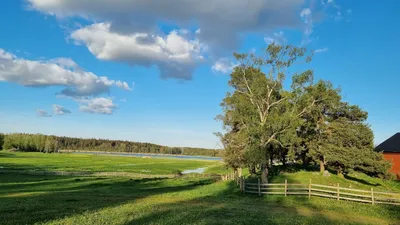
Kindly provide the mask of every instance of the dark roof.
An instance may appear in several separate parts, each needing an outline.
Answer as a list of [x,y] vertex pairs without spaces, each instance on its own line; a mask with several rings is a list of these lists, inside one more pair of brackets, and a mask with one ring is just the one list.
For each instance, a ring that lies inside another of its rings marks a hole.
[[383,142],[374,149],[377,151],[382,151],[385,153],[400,153],[400,133],[397,133],[391,137],[390,138]]

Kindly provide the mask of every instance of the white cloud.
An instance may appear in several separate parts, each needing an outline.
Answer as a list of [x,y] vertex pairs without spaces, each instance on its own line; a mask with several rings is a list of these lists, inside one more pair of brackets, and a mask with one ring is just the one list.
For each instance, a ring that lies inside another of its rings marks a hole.
[[278,45],[282,45],[286,43],[287,41],[287,40],[284,35],[284,32],[282,31],[278,31],[280,32],[274,32],[272,36],[268,36],[264,38],[264,40],[267,44],[271,44],[274,43]]
[[321,0],[323,7],[324,5],[324,10],[329,16],[331,18],[336,21],[340,21],[345,17],[347,17],[347,21],[349,21],[352,14],[352,10],[350,9],[344,11],[343,9],[336,1],[332,0],[327,0],[326,2],[323,0]]
[[317,49],[312,52],[316,53],[320,53],[325,52],[329,50],[328,48],[320,48],[322,49]]
[[51,117],[53,116],[46,111],[41,109],[40,110],[39,108],[36,112],[38,117]]
[[212,69],[214,72],[218,72],[226,74],[231,72],[236,66],[236,64],[235,64],[227,58],[221,58],[217,61],[216,61],[212,67]]
[[59,94],[72,97],[95,96],[109,92],[110,87],[114,85],[125,89],[129,89],[126,82],[111,80],[104,76],[98,76],[93,73],[82,70],[73,60],[66,58],[60,58],[44,61],[36,61],[19,58],[1,49],[0,50],[0,82],[2,81],[16,83],[25,86],[36,87],[60,86],[64,87]]
[[196,63],[203,59],[202,52],[206,49],[204,45],[200,43],[197,39],[190,40],[181,35],[177,31],[173,31],[164,37],[143,33],[136,33],[124,34],[111,31],[111,23],[98,23],[85,27],[75,31],[71,34],[71,38],[78,42],[86,45],[91,53],[99,59],[106,60],[118,61],[127,63],[131,65],[150,66],[156,65],[159,69],[163,78],[191,79],[191,75]]
[[80,108],[79,106],[80,111],[88,113],[109,114],[107,115],[113,114],[114,109],[117,107],[110,98],[98,97],[99,98],[86,99],[82,99],[78,101],[81,103]]
[[127,99],[125,98],[121,99],[118,101],[123,102],[127,102]]
[[312,12],[310,8],[305,8],[301,11],[300,16],[304,23],[304,29],[303,36],[302,45],[306,45],[308,44],[312,41],[310,37],[313,32],[313,25]]
[[56,115],[61,115],[70,114],[71,112],[71,111],[59,105],[54,104],[52,107],[53,107],[53,113]]
[[108,21],[112,22],[111,30],[120,33],[145,33],[149,34],[155,32],[158,28],[160,21],[167,21],[183,29],[192,28],[195,23],[200,32],[196,32],[199,39],[202,43],[206,43],[213,51],[226,50],[232,50],[239,46],[240,35],[244,32],[255,32],[262,33],[282,27],[298,27],[300,23],[297,13],[305,4],[305,0],[281,0],[277,1],[255,0],[248,1],[238,0],[171,0],[167,1],[163,0],[156,0],[152,1],[146,0],[81,0],[77,1],[65,0],[27,0],[30,8],[44,13],[58,17],[79,17],[91,21],[101,22]]
[[131,88],[130,88],[127,82],[123,82],[118,80],[119,81],[115,81],[117,82],[115,83],[117,87],[127,90],[131,91],[133,89]]

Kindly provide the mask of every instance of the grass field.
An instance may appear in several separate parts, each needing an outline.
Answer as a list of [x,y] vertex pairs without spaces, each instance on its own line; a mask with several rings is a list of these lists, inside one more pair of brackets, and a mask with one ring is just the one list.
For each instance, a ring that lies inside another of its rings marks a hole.
[[175,170],[183,171],[184,170],[201,168],[206,167],[219,167],[222,163],[218,161],[193,160],[158,158],[149,158],[131,157],[117,156],[81,154],[51,154],[39,153],[17,152],[0,152],[0,168],[4,169],[23,170],[35,170],[58,171],[77,171],[100,172],[128,172],[146,174],[171,174]]
[[[185,224],[400,224],[400,206],[375,205],[312,197],[309,201],[308,197],[261,196],[240,193],[239,188],[232,182],[226,182],[203,178],[179,178],[167,179],[157,178],[135,179],[119,177],[84,177],[27,175],[16,173],[0,173],[0,224],[125,224]],[[176,169],[184,170],[207,167],[207,172],[222,173],[230,172],[220,162],[173,159],[155,159],[128,157],[62,154],[20,153],[0,152],[0,166],[11,169],[30,170],[35,169],[55,171],[117,171],[141,173],[146,169],[150,173],[167,174]],[[333,185],[339,183],[343,187],[359,188],[368,190],[372,187],[377,190],[400,191],[400,181],[384,181],[357,173],[352,173],[345,179],[332,174],[327,178],[318,173],[298,170],[291,172],[280,172],[270,181],[282,183],[286,178],[290,182],[307,183],[311,177],[314,183]]]
[[377,178],[373,178],[361,173],[353,172],[349,174],[344,178],[340,177],[336,174],[332,174],[328,177],[323,176],[318,172],[298,171],[294,173],[283,173],[278,176],[273,177],[270,182],[279,183],[284,183],[285,179],[290,183],[301,183],[305,184],[309,183],[310,178],[312,181],[312,183],[324,185],[335,186],[338,184],[342,187],[352,188],[357,189],[369,190],[372,188],[377,191],[400,192],[400,182],[393,180],[387,180],[387,181]]
[[0,174],[0,224],[397,224],[400,220],[400,208],[395,206],[372,205],[333,200],[314,197],[309,200],[305,197],[261,197],[250,195],[245,195],[239,192],[237,186],[231,182],[218,182],[206,179],[145,179],[113,178],[34,176],[30,175]]

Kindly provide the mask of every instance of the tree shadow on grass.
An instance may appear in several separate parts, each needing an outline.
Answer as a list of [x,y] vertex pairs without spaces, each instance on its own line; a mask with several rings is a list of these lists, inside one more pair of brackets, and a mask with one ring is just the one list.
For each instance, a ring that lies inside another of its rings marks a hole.
[[360,179],[356,177],[349,175],[344,175],[344,179],[345,178],[348,180],[354,181],[356,182],[370,186],[376,186],[374,187],[381,186],[381,184],[377,183],[372,183],[363,179]]
[[[95,217],[101,214],[106,217],[111,215],[99,210],[107,208],[111,209],[111,213],[121,213],[116,216],[124,217],[125,224],[278,224],[343,224],[343,215],[347,214],[356,208],[367,211],[372,205],[353,203],[344,211],[331,214],[325,212],[327,208],[335,212],[335,207],[322,206],[318,201],[319,197],[312,197],[311,201],[303,197],[261,196],[241,193],[238,187],[234,182],[222,183],[216,183],[212,180],[201,179],[195,180],[153,178],[134,180],[127,178],[102,178],[83,177],[79,178],[60,179],[60,186],[49,186],[39,191],[38,195],[28,195],[4,197],[0,197],[0,222],[6,224],[23,224],[44,223],[59,219],[85,214],[85,216],[77,218],[80,224],[91,224],[85,220],[86,216]],[[159,201],[146,200],[141,213],[135,211],[139,205],[138,200],[161,194]],[[398,207],[382,208],[381,212],[392,214],[399,220]],[[328,200],[323,204],[341,206],[334,200]],[[124,208],[116,208],[129,202],[126,212],[120,212]],[[358,220],[349,217],[349,223],[357,224]],[[15,178],[15,181],[24,181],[24,176]],[[381,224],[382,221],[376,220],[372,224]],[[43,177],[38,177],[38,181],[47,182],[48,180],[43,181]],[[27,176],[27,180],[32,180],[31,176]],[[8,183],[13,178],[7,177]],[[55,178],[51,184],[57,183]],[[196,196],[186,198],[181,195],[188,196]],[[358,217],[355,212],[352,217]],[[24,194],[22,191],[15,194]],[[0,176],[0,180],[6,175]]]
[[[231,182],[226,189],[211,196],[207,196],[196,198],[191,200],[160,204],[150,210],[145,214],[126,222],[125,225],[135,224],[360,224],[372,222],[374,224],[382,224],[382,220],[378,218],[371,218],[364,216],[357,218],[357,214],[350,214],[345,212],[329,211],[310,201],[306,198],[302,197],[262,196],[240,193],[237,186]],[[389,213],[395,213],[396,208],[392,208]],[[369,206],[361,206],[368,208]],[[358,202],[353,205],[358,205]]]
[[[46,180],[47,186],[41,187],[33,182],[31,176],[21,176],[15,178],[14,182],[24,182],[24,177],[32,182],[30,183],[21,183],[19,189],[7,188],[7,183],[1,190],[6,195],[0,196],[0,224],[25,224],[44,223],[53,220],[102,209],[102,208],[119,206],[127,202],[144,198],[154,195],[185,191],[214,182],[213,180],[194,181],[190,180],[186,180],[175,184],[159,178],[149,179],[134,180],[127,178],[110,178],[100,179],[91,177],[75,178],[72,177],[67,179],[56,177],[50,181]],[[0,174],[0,180],[6,177],[9,183],[12,180],[11,175]],[[43,177],[38,176],[37,182],[43,181]]]

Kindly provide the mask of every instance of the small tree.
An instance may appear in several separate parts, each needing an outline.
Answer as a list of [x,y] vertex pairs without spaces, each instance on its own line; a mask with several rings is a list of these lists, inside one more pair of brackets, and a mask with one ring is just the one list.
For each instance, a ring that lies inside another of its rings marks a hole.
[[0,133],[0,150],[4,149],[3,148],[4,140],[4,134],[2,133]]

